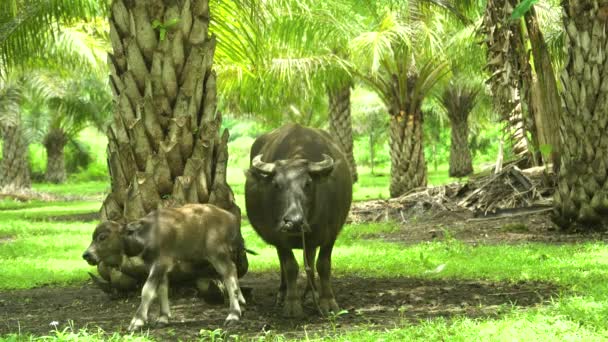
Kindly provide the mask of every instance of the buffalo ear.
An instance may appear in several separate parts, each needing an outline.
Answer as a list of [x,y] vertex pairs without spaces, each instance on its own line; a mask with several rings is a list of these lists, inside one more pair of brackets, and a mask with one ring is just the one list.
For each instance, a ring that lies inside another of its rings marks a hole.
[[125,225],[120,222],[112,220],[107,220],[98,225],[98,227],[104,225],[110,229],[110,231],[116,231],[120,233],[122,233],[124,226]]
[[245,170],[244,169],[245,176],[248,178],[252,178],[258,180],[264,180],[268,181],[272,179],[273,177],[272,175],[262,172],[253,167],[250,168]]
[[131,235],[132,235],[138,232],[143,228],[143,225],[139,220],[125,225],[123,227],[123,234],[128,236]]

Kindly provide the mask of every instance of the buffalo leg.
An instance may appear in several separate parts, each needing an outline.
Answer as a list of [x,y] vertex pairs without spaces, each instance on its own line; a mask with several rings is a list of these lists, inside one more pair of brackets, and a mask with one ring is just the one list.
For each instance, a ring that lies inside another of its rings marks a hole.
[[141,302],[139,307],[129,326],[129,331],[133,331],[142,327],[146,324],[148,316],[148,312],[151,302],[156,298],[159,286],[166,274],[166,269],[158,262],[152,266],[148,277],[142,289]]
[[304,265],[307,276],[306,285],[305,291],[302,296],[303,301],[308,294],[308,292],[312,291],[313,298],[313,302],[318,300],[318,296],[317,289],[315,283],[315,274],[314,269],[316,253],[317,250],[316,247],[307,247],[304,252],[305,260],[304,259],[305,265]]
[[239,303],[245,304],[245,300],[242,294],[238,283],[236,266],[230,259],[229,253],[223,253],[209,259],[210,262],[222,277],[229,296],[230,310],[229,314],[226,319],[226,324],[238,321],[241,315],[241,311]]
[[277,293],[275,305],[277,306],[281,306],[284,304],[285,296],[287,285],[286,286],[285,267],[283,261],[280,254],[279,249],[277,249],[280,265],[280,283],[278,293]]
[[280,248],[278,252],[284,275],[286,286],[286,296],[283,311],[284,316],[289,317],[299,317],[303,316],[301,301],[297,294],[297,286],[298,264],[291,249],[284,249]]
[[333,247],[333,241],[331,244],[323,246],[320,249],[317,265],[317,270],[319,274],[320,282],[320,296],[319,305],[322,312],[325,315],[331,311],[338,312],[339,308],[335,299],[331,284],[331,255]]
[[158,288],[158,293],[160,301],[160,314],[157,323],[162,324],[168,324],[170,316],[170,309],[168,295],[169,286],[168,275],[169,274],[165,273]]

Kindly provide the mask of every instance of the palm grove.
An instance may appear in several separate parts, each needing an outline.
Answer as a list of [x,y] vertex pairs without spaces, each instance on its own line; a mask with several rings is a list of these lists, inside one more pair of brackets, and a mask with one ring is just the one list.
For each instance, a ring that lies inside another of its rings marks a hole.
[[[0,109],[3,152],[0,168],[0,186],[29,187],[27,152],[29,142],[40,141],[48,148],[47,181],[64,182],[62,151],[84,126],[94,124],[107,130],[111,190],[102,207],[102,219],[135,219],[158,206],[194,202],[209,202],[236,211],[230,187],[226,181],[228,131],[222,131],[219,109],[237,115],[253,115],[270,126],[286,119],[312,125],[326,125],[343,149],[355,171],[351,96],[353,87],[363,87],[376,93],[382,102],[391,162],[390,195],[396,197],[428,184],[425,144],[433,140],[433,131],[445,129],[443,122],[449,120],[452,134],[450,173],[458,178],[472,173],[470,127],[491,121],[494,115],[503,122],[508,149],[531,165],[551,164],[560,173],[554,202],[556,223],[565,228],[578,223],[587,228],[606,222],[608,211],[608,89],[605,76],[608,4],[598,0],[543,1],[517,0],[461,1],[433,0],[403,1],[315,0],[227,1],[115,1],[101,5],[95,1],[41,0],[5,1],[0,11],[1,76]],[[99,52],[111,47],[110,54],[99,63]]]

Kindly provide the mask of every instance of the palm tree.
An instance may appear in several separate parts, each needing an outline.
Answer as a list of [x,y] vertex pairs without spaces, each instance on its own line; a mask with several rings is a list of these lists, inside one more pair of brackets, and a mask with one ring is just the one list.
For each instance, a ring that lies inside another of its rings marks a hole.
[[34,118],[40,134],[43,136],[42,143],[47,153],[47,167],[45,175],[46,182],[61,183],[66,180],[66,171],[64,153],[64,149],[68,142],[73,141],[84,128],[91,124],[102,130],[106,121],[110,116],[111,95],[106,83],[93,75],[71,77],[67,79],[57,79],[58,76],[48,82],[58,82],[47,89],[46,98],[42,100],[47,103],[47,108]]
[[422,32],[430,32],[422,21],[413,18],[415,12],[408,13],[388,11],[377,25],[376,29],[362,34],[352,42],[352,50],[357,58],[355,64],[363,67],[357,70],[360,77],[380,95],[390,116],[390,134],[391,176],[390,193],[393,198],[399,196],[407,191],[427,184],[427,174],[423,143],[423,126],[422,103],[433,87],[447,73],[447,63],[437,57],[433,57],[432,51],[441,51],[438,37],[427,36]]
[[479,90],[459,83],[451,82],[445,89],[441,97],[441,102],[450,120],[452,129],[451,136],[451,144],[449,168],[449,173],[450,177],[463,177],[473,173],[473,168],[471,154],[468,143],[469,131],[468,118],[470,113],[473,109]]
[[110,114],[111,96],[106,80],[107,67],[105,63],[106,52],[109,47],[107,36],[103,30],[107,25],[93,21],[88,23],[79,22],[73,25],[64,25],[54,41],[46,43],[45,55],[52,56],[54,60],[62,60],[64,65],[56,66],[50,71],[38,71],[37,77],[44,88],[39,93],[38,101],[43,101],[46,108],[34,116],[30,115],[33,126],[37,129],[47,153],[47,165],[45,181],[62,184],[66,178],[64,151],[66,144],[74,139],[87,125],[92,124],[101,130]]
[[[346,59],[348,40],[353,33],[352,24],[348,24],[342,19],[352,14],[353,1],[334,0],[320,3],[312,0],[298,1],[277,1],[239,1],[221,2],[217,8],[234,20],[214,21],[213,28],[222,38],[219,43],[218,60],[220,75],[223,79],[221,92],[224,96],[232,97],[231,104],[237,103],[241,111],[261,113],[263,119],[276,122],[284,118],[283,112],[290,113],[293,107],[309,107],[305,104],[319,101],[319,89],[326,89],[327,105],[316,107],[316,112],[327,111],[330,133],[346,154],[353,179],[358,178],[353,152],[350,94],[353,83],[353,75],[349,73]],[[224,45],[238,46],[238,50],[232,50]],[[295,118],[291,115],[287,115],[290,120]]]
[[[492,75],[489,80],[495,100],[495,107],[509,126],[515,155],[532,157],[533,163],[539,163],[540,157],[530,153],[538,150],[543,146],[549,146],[553,153],[545,157],[546,162],[559,163],[560,143],[557,124],[561,109],[551,56],[539,23],[535,8],[529,1],[523,2],[516,0],[488,0],[483,25],[488,51],[488,68]],[[551,11],[550,3],[545,2],[543,6]]]
[[[25,95],[21,107],[18,120],[21,124],[22,144],[9,144],[15,146],[22,146],[26,152],[30,142],[37,138],[42,142],[47,151],[47,161],[46,180],[52,182],[63,182],[66,177],[63,151],[66,144],[88,123],[95,121],[100,128],[100,113],[107,112],[109,88],[103,101],[105,85],[100,80],[105,77],[105,52],[107,45],[103,32],[103,25],[95,21],[59,25],[62,31],[55,33],[55,39],[40,43],[43,48],[39,60],[32,57],[19,68],[13,68],[13,73],[27,68],[28,72],[20,71],[29,82],[21,82]],[[14,184],[14,186],[29,187],[29,181],[25,181],[20,185]],[[94,105],[88,102],[93,99],[101,99]],[[29,177],[29,172],[20,172],[25,177]],[[27,153],[23,153],[21,158],[27,158]],[[88,88],[88,94],[83,92]]]
[[564,228],[575,226],[587,230],[599,225],[604,228],[608,220],[608,134],[608,88],[606,78],[608,71],[606,64],[608,58],[604,52],[608,39],[604,29],[605,21],[608,17],[608,7],[602,2],[595,0],[585,1],[563,1],[563,22],[565,33],[565,45],[568,55],[561,77],[563,87],[562,98],[564,109],[560,119],[560,132],[563,139],[563,147],[562,162],[554,204],[556,212],[555,223]]
[[[105,14],[106,5],[105,1],[87,0],[5,0],[0,3],[0,73],[7,73],[14,67],[28,63],[46,54],[49,41],[53,41],[55,36],[61,30],[61,26],[56,23],[69,24],[98,17]],[[51,63],[55,60],[46,60]]]
[[130,1],[114,0],[111,5],[110,24],[110,35],[113,51],[109,56],[111,89],[114,95],[115,117],[108,130],[108,161],[112,183],[111,192],[104,201],[101,212],[103,220],[133,220],[143,216],[160,204],[212,203],[238,214],[240,209],[235,205],[232,191],[226,181],[228,131],[220,135],[221,116],[216,113],[216,74],[212,69],[216,38],[208,35],[210,17],[208,0],[197,0],[154,6],[143,0]]
[[[213,203],[240,216],[239,208],[234,204],[232,191],[226,183],[227,146],[228,132],[219,135],[221,116],[216,113],[216,77],[212,69],[216,39],[208,36],[209,22],[209,0],[198,0],[154,5],[142,0],[130,1],[114,0],[109,8],[110,41],[114,52],[108,56],[110,71],[110,85],[114,98],[114,119],[108,130],[108,161],[112,185],[111,192],[104,201],[101,211],[102,220],[130,221],[141,217],[159,205],[175,205],[188,202]],[[60,27],[49,23],[69,23],[76,18],[96,17],[104,12],[104,3],[83,0],[23,1],[11,0],[10,11],[3,9],[0,24],[0,44],[5,70],[20,63],[20,58],[28,55],[41,56],[45,51],[38,46]],[[245,254],[239,254],[237,263],[240,267],[247,262]]]
[[356,164],[354,156],[353,147],[352,119],[351,112],[351,93],[352,83],[348,82],[338,87],[328,86],[327,91],[329,102],[329,130],[332,137],[334,137],[346,155],[353,181],[353,183],[357,182],[358,176]]
[[[51,1],[31,0],[7,0],[0,3],[0,74],[6,79],[17,79],[25,75],[25,68],[68,68],[82,63],[82,59],[78,58],[73,53],[79,46],[69,51],[52,46],[62,25],[56,23],[68,24],[84,19],[90,19],[104,12],[104,4],[97,1],[87,0],[55,0]],[[28,127],[23,126],[28,122],[22,118],[21,110],[11,114],[12,119],[7,121],[7,112],[0,112],[0,116],[2,120],[3,155],[2,164],[0,168],[0,185],[18,188],[26,188],[30,187],[29,167],[27,159],[31,133]],[[24,87],[26,82],[21,82],[20,87]],[[41,58],[45,61],[40,64]],[[61,47],[61,43],[56,46]]]
[[[559,64],[560,60],[559,52],[550,53],[549,42],[541,29],[541,17],[537,13],[536,7],[532,6],[529,11],[525,13],[524,21],[528,36],[528,40],[531,50],[533,65],[532,71],[533,75],[531,88],[529,92],[529,106],[534,120],[535,134],[538,140],[538,148],[542,150],[548,147],[548,152],[541,155],[545,164],[553,163],[554,167],[558,167],[561,159],[562,144],[559,134],[559,119],[562,114],[562,106],[558,89],[558,84],[554,64]],[[547,1],[541,14],[550,20],[557,17],[560,13],[559,8],[553,7]]]
[[522,35],[520,23],[511,19],[511,15],[520,0],[488,0],[482,26],[486,37],[488,69],[492,76],[488,80],[494,96],[496,110],[502,115],[503,120],[507,122],[512,142],[514,155],[519,156],[527,155],[530,151],[528,138],[526,132],[530,131],[530,123],[524,116],[522,94],[521,78],[520,73],[529,72],[527,56],[523,61],[519,58],[524,56],[524,47],[521,39]]
[[22,88],[20,79],[12,75],[11,77],[5,76],[0,76],[0,136],[3,140],[2,157],[0,161],[0,188],[8,188],[15,189],[28,188],[31,184],[28,160],[28,145],[24,128],[21,121],[20,112],[20,106],[22,98]]

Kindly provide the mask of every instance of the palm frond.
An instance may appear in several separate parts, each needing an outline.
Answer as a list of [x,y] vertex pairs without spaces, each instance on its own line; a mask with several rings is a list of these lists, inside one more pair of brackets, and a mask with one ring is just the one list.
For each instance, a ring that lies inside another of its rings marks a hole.
[[561,9],[558,4],[552,1],[544,0],[534,6],[539,22],[552,58],[555,70],[561,70],[567,55],[564,52],[565,33],[561,20]]
[[19,122],[20,108],[20,103],[22,99],[22,89],[20,80],[18,78],[7,76],[9,77],[0,77],[0,122],[5,125],[15,125]]
[[81,20],[105,15],[107,6],[106,1],[86,0],[4,0],[0,8],[0,60],[3,68],[21,64],[30,59],[41,56],[45,52],[46,42],[56,38],[57,33],[61,31],[59,23],[68,24]]
[[478,88],[475,88],[463,83],[450,82],[441,95],[440,102],[449,118],[452,120],[461,122],[466,120],[476,104],[477,97],[480,91]]
[[222,103],[231,108],[243,112],[255,112],[262,113],[273,120],[281,117],[280,112],[295,113],[290,108],[300,108],[294,103],[301,103],[304,98],[310,103],[315,102],[325,84],[339,83],[352,77],[349,63],[344,57],[347,51],[344,47],[353,26],[337,18],[344,17],[352,5],[346,0],[335,0],[329,4],[311,0],[271,0],[263,1],[233,0],[214,3],[215,19],[212,23],[211,30],[218,35],[218,44],[216,52],[216,69],[221,80],[219,92],[223,99]]

